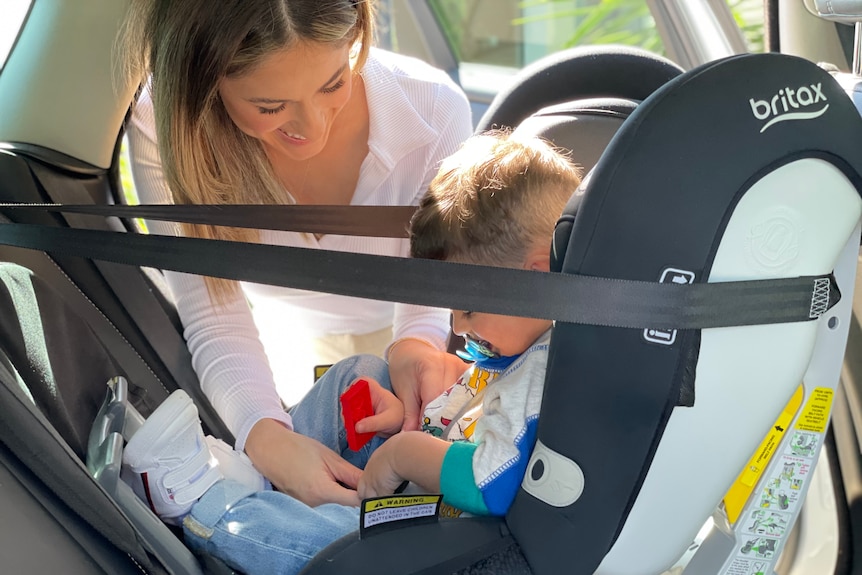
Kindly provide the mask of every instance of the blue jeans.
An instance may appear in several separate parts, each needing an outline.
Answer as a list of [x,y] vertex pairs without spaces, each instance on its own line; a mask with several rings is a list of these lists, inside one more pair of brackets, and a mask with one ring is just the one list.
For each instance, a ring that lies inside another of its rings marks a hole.
[[[274,491],[253,492],[248,487],[229,480],[221,480],[209,489],[193,507],[183,524],[186,544],[194,551],[215,556],[234,568],[249,575],[261,573],[295,574],[299,572],[311,558],[333,541],[359,528],[359,508],[330,504],[311,507],[283,493]],[[340,408],[339,397],[353,380],[362,376],[376,379],[385,389],[391,389],[387,364],[380,358],[368,355],[357,355],[341,361],[328,370],[301,401],[290,410],[295,431],[319,441],[359,468],[364,468],[371,454],[384,440],[376,436],[357,453],[348,448]]]

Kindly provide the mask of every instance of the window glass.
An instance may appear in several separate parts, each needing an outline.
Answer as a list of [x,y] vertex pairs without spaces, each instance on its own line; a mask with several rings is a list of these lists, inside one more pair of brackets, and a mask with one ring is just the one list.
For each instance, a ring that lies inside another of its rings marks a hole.
[[15,42],[18,36],[19,31],[23,24],[30,8],[31,0],[2,0],[2,16],[0,16],[0,69],[2,69]]
[[458,61],[516,68],[521,68],[549,54],[574,46],[605,44],[620,44],[636,46],[664,56],[664,48],[647,3],[642,0],[507,0],[431,0],[430,4]]
[[764,10],[762,0],[727,0],[728,4],[736,22],[742,31],[746,41],[747,48],[749,52],[757,53],[764,52]]

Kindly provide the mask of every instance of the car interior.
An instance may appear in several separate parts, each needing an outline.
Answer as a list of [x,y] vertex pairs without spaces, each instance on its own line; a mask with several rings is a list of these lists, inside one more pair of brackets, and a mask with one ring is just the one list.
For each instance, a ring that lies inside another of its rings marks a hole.
[[[519,309],[525,313],[565,308],[555,319],[539,433],[517,500],[505,518],[444,519],[361,536],[358,530],[321,552],[302,573],[851,573],[846,555],[826,569],[783,566],[817,543],[810,498],[836,499],[848,470],[838,468],[840,452],[858,448],[854,435],[835,431],[829,419],[851,419],[856,368],[845,353],[862,334],[853,310],[862,229],[862,5],[858,13],[821,13],[823,25],[856,26],[856,52],[849,74],[787,53],[740,54],[685,68],[668,58],[625,46],[575,47],[526,65],[488,104],[475,131],[504,126],[545,138],[571,154],[586,169],[583,184],[561,216],[552,243],[553,272],[538,281],[548,297],[528,311],[523,302],[487,302],[489,311]],[[31,108],[0,126],[0,553],[11,572],[228,574],[236,571],[214,558],[194,555],[182,543],[182,533],[162,523],[120,478],[123,441],[175,389],[184,389],[196,402],[205,431],[232,444],[232,436],[197,384],[181,325],[160,274],[166,251],[192,249],[178,238],[160,243],[141,233],[117,193],[120,143],[83,128],[80,134],[22,141],[12,137]],[[118,135],[136,88],[93,78],[92,98],[103,102]],[[88,81],[59,66],[30,73],[25,81],[57,90],[63,83]],[[28,19],[46,24],[75,16],[73,4],[32,3]],[[93,29],[92,57],[108,65],[113,30]],[[842,537],[857,511],[847,500],[833,513]],[[120,21],[124,3],[103,2],[105,21]],[[23,63],[5,67],[0,79],[23,78]],[[403,297],[381,280],[376,298]],[[100,165],[75,152],[86,146],[104,160]],[[62,44],[33,47],[33,62]],[[470,295],[455,292],[434,296],[456,304]],[[0,90],[0,110],[17,113]],[[418,303],[435,302],[425,293],[408,294]],[[273,275],[281,286],[304,279]],[[117,235],[134,236],[135,243],[113,242]],[[832,486],[814,472],[829,469]]]

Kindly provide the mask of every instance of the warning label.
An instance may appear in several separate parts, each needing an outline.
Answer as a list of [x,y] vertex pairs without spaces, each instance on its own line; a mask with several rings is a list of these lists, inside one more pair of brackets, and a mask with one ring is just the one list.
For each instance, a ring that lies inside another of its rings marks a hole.
[[750,560],[738,558],[735,558],[725,573],[728,575],[763,575],[767,574],[767,570],[771,565],[765,561]]
[[832,388],[815,388],[808,400],[796,424],[796,429],[812,432],[821,433],[825,432],[830,414],[834,391]]
[[414,518],[432,516],[436,514],[436,504],[428,504],[424,505],[397,508],[387,507],[375,511],[367,512],[364,516],[364,527],[370,527],[382,523],[392,521],[397,521]]
[[730,523],[736,523],[744,507],[755,487],[774,455],[802,402],[804,394],[804,387],[800,385],[767,434],[759,447],[724,498],[725,508]]
[[363,509],[366,513],[384,508],[400,508],[409,506],[429,504],[435,505],[440,502],[441,497],[438,495],[418,495],[414,496],[391,496],[372,499],[363,501]]
[[[773,573],[773,567],[800,511],[829,420],[834,389],[821,387],[812,389],[803,405],[801,386],[753,458],[725,499],[729,519],[733,521],[737,547],[735,555],[721,571],[722,575],[767,575]],[[745,475],[765,468],[762,481],[758,480],[756,490],[743,500],[743,488],[752,483],[752,477]],[[794,428],[787,430],[788,417],[801,406]],[[780,445],[780,451],[775,450]]]
[[367,529],[377,526],[384,529],[384,525],[396,522],[407,521],[415,522],[436,521],[442,500],[442,494],[422,494],[421,495],[399,496],[389,496],[364,500],[362,504],[360,522],[360,530],[361,534]]

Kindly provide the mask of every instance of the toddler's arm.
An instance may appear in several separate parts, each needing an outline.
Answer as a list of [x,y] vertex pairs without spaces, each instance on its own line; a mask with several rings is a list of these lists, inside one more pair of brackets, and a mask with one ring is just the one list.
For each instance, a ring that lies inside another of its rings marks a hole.
[[452,444],[426,433],[417,431],[409,431],[394,435],[373,453],[360,478],[358,489],[359,496],[363,499],[371,497],[390,495],[405,481],[410,481],[431,492],[439,492],[440,474],[444,457]]

